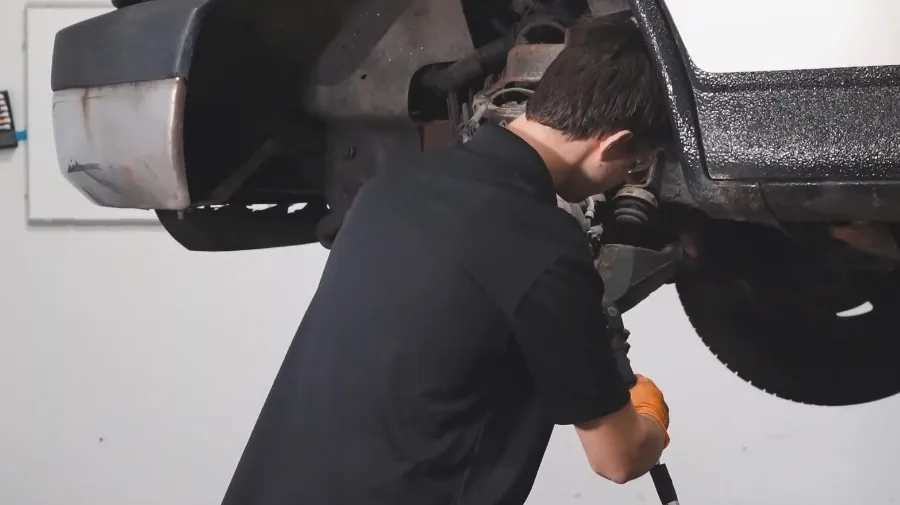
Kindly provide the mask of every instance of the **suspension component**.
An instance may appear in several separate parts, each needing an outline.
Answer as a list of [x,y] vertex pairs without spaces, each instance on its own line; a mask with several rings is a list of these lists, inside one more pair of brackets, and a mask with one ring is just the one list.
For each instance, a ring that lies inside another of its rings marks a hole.
[[650,222],[658,207],[658,201],[655,195],[646,189],[641,187],[636,186],[626,185],[615,195],[614,200],[615,205],[614,214],[617,223],[629,225],[646,226]]
[[650,157],[639,161],[627,177],[625,185],[619,190],[613,199],[614,205],[614,217],[617,223],[628,226],[644,227],[648,225],[657,211],[659,204],[656,194],[659,182],[657,167],[660,162],[661,152],[656,152]]

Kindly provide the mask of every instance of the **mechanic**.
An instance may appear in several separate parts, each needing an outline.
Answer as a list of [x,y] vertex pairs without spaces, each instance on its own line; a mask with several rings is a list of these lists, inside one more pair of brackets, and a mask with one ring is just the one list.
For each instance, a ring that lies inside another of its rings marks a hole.
[[671,131],[661,93],[640,32],[630,19],[611,21],[600,19],[582,25],[547,71],[527,104],[527,113],[504,128],[485,125],[467,144],[432,150],[373,177],[361,189],[334,244],[317,291],[290,346],[222,503],[226,505],[451,505],[523,504],[530,492],[554,425],[575,425],[591,468],[600,475],[621,484],[648,472],[667,444],[668,409],[657,386],[643,376],[629,392],[618,373],[601,304],[604,292],[583,231],[571,217],[557,207],[556,194],[573,203],[619,185],[637,162],[664,142]]

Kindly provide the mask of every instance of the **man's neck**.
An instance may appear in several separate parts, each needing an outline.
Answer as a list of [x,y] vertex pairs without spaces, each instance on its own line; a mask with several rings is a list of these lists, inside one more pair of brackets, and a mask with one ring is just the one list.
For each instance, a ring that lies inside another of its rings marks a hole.
[[580,166],[588,152],[588,147],[585,143],[571,140],[562,132],[528,119],[523,115],[508,124],[507,129],[521,138],[535,150],[545,163],[557,192],[570,183],[575,175],[576,167]]

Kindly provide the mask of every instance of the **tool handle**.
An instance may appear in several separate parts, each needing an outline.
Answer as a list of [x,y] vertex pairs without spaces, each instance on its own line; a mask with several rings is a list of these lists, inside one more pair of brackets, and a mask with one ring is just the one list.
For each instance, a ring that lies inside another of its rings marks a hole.
[[625,384],[629,389],[635,385],[637,380],[632,368],[628,354],[631,345],[626,341],[630,333],[624,327],[623,319],[614,305],[607,309],[607,319],[609,328],[612,333],[612,345],[618,370]]
[[629,389],[635,385],[637,381],[635,374],[632,369],[628,353],[630,346],[625,339],[625,335],[617,331],[612,338],[612,344],[615,355],[617,367],[622,378],[625,384]]
[[[624,327],[623,320],[614,306],[611,311],[607,310],[609,328],[612,332],[612,344],[618,369],[622,378],[629,389],[635,385],[637,380],[632,368],[628,354],[630,346],[627,341],[629,333]],[[657,463],[649,472],[662,505],[679,505],[678,500],[671,477],[665,464]]]
[[657,463],[649,472],[661,502],[665,505],[679,505],[678,499],[671,477],[665,464],[661,463]]

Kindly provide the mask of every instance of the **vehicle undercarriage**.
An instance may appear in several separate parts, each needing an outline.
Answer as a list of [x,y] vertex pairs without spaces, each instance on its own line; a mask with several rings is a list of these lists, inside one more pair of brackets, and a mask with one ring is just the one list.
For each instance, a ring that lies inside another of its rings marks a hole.
[[[848,405],[881,399],[900,391],[900,371],[892,351],[900,319],[900,254],[894,232],[900,217],[900,185],[870,184],[863,176],[838,181],[819,159],[834,160],[834,171],[844,171],[843,157],[823,152],[824,136],[809,151],[784,157],[786,131],[774,126],[770,137],[747,124],[772,118],[739,100],[761,100],[754,84],[721,82],[693,71],[679,48],[661,1],[637,0],[627,4],[598,0],[341,0],[294,2],[280,0],[115,1],[120,10],[60,31],[54,57],[55,125],[61,162],[69,180],[100,205],[155,209],[167,232],[190,251],[258,249],[318,242],[329,248],[358,189],[373,173],[391,168],[391,158],[467,140],[483,122],[505,123],[523,112],[529,93],[566,42],[568,28],[593,15],[633,15],[646,34],[669,99],[677,141],[651,163],[633,173],[628,183],[578,209],[593,216],[589,227],[603,227],[597,243],[598,267],[621,310],[628,310],[663,285],[673,282],[696,333],[722,362],[743,379],[781,398],[818,405]],[[737,162],[743,155],[733,135],[761,146],[772,161],[757,162],[758,173]],[[861,153],[856,167],[900,165],[900,155]],[[88,56],[93,43],[118,44],[119,59],[98,61]],[[796,89],[768,84],[767,92],[796,94],[783,108],[809,99],[801,82]],[[155,59],[142,56],[148,40],[159,40]],[[850,76],[843,81],[873,87],[867,76]],[[100,136],[111,139],[99,148],[88,140]],[[850,315],[846,311],[866,305],[869,312]]]

